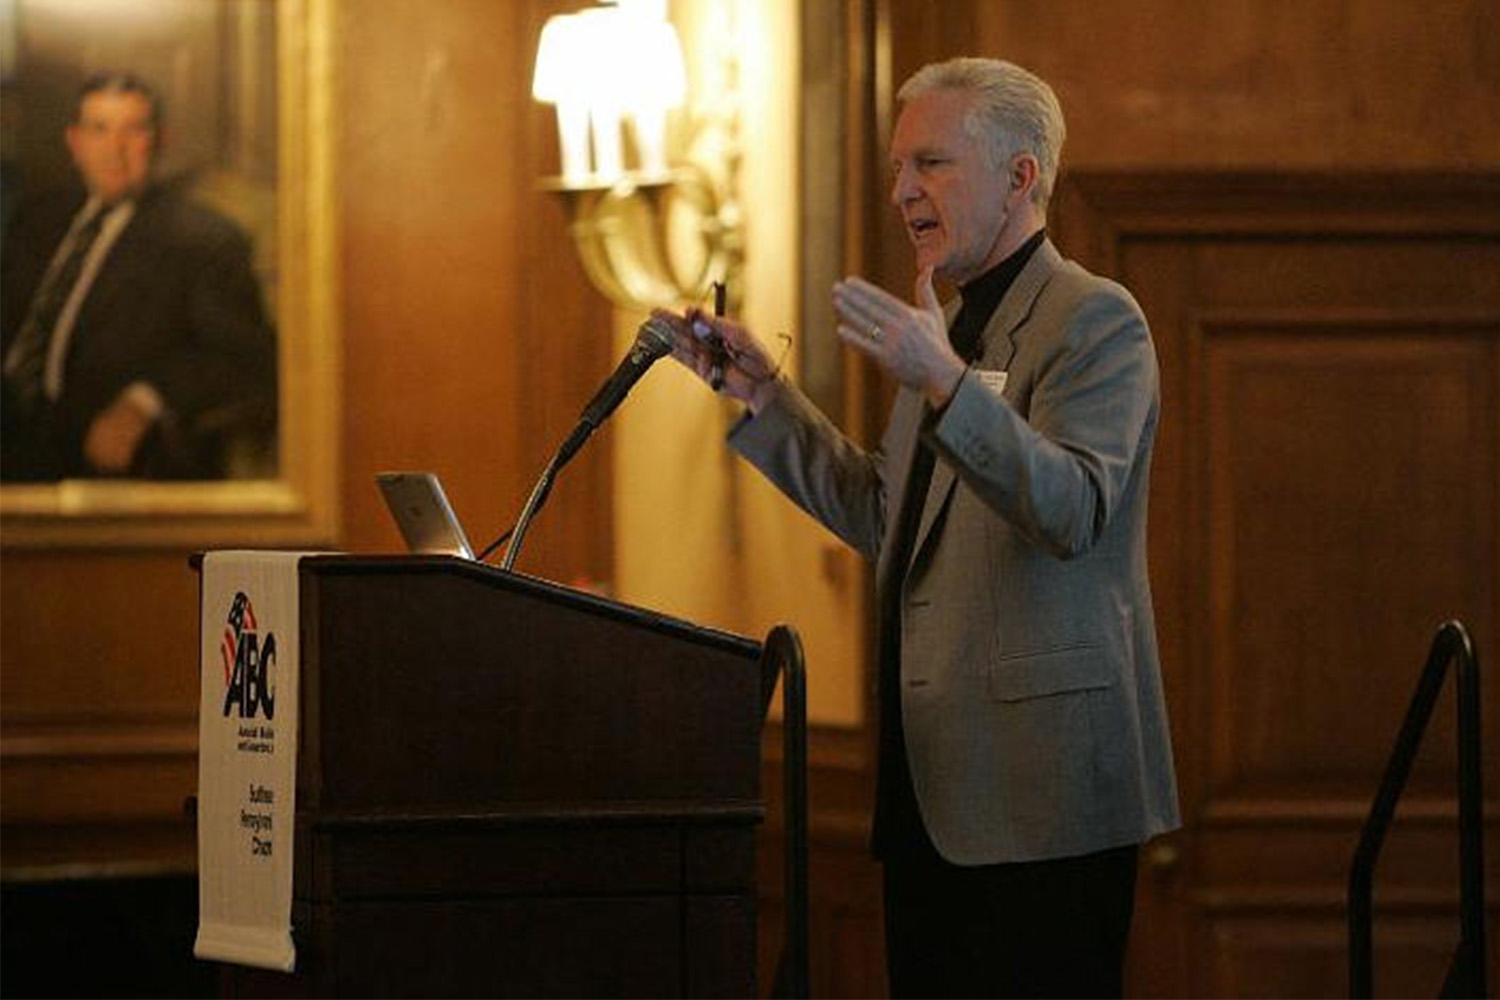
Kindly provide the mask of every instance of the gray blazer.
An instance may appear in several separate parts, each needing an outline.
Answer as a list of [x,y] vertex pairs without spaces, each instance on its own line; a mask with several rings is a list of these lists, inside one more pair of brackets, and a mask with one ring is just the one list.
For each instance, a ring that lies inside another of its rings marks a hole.
[[[729,442],[799,505],[876,564],[880,591],[899,580],[902,598],[901,696],[906,744],[917,801],[933,844],[953,864],[974,865],[1072,856],[1141,841],[1178,826],[1177,797],[1147,571],[1146,529],[1149,470],[1159,408],[1158,368],[1146,321],[1128,291],[1077,266],[1044,241],[1006,294],[983,333],[983,352],[937,420],[918,393],[900,390],[879,450],[867,454],[848,440],[793,386],[785,383],[758,415],[735,426]],[[890,566],[891,538],[919,434],[939,455],[909,566]]]

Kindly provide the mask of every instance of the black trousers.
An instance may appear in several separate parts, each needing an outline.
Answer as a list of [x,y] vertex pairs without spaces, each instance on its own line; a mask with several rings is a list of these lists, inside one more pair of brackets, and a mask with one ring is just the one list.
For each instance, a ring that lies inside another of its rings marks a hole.
[[[873,845],[884,866],[887,967],[891,997],[1121,997],[1122,971],[1133,912],[1138,846],[1130,845],[1080,856],[1040,861],[965,867],[952,864],[939,855],[921,819],[901,742],[883,741]],[[887,720],[899,735],[900,719]]]
[[1134,907],[1138,845],[1131,845],[1082,856],[1043,861],[964,867],[949,863],[938,854],[921,817],[906,756],[899,696],[897,609],[882,616],[879,758],[872,849],[884,866],[886,950],[891,997],[1120,997],[1123,991],[1122,970]]
[[889,853],[884,859],[885,919],[888,973],[891,997],[1121,997],[1122,970],[1133,910],[1138,848],[1132,845],[1078,857],[1034,862],[965,867],[950,864],[931,851]]

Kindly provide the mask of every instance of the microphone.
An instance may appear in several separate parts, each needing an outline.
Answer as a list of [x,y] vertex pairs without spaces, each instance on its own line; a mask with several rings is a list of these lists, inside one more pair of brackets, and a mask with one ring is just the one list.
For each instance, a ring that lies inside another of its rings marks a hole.
[[619,405],[634,385],[657,360],[671,352],[675,338],[673,332],[664,322],[652,317],[641,326],[630,350],[584,409],[579,422],[594,428],[600,426]]
[[[512,570],[530,522],[544,502],[559,471],[583,445],[590,435],[613,413],[636,383],[655,362],[671,352],[675,339],[674,331],[667,323],[652,316],[642,324],[629,351],[609,378],[585,407],[575,428],[550,461],[533,489],[511,534],[511,540],[502,563],[502,569]],[[486,554],[500,544],[498,540],[486,550]]]

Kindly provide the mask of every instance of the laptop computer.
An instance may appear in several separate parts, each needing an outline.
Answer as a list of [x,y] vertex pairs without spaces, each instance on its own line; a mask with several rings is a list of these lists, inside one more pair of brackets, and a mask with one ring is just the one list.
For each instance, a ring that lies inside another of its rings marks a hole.
[[414,553],[449,555],[474,560],[474,552],[445,495],[437,476],[429,472],[382,472],[375,475],[376,483],[410,551]]

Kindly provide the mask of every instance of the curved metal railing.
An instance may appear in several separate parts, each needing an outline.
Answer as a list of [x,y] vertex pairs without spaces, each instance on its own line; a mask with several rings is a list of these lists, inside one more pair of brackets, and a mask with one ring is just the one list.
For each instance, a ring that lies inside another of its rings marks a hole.
[[1460,939],[1442,988],[1442,997],[1486,997],[1480,713],[1478,662],[1468,630],[1458,621],[1447,621],[1439,628],[1359,840],[1350,871],[1348,894],[1349,976],[1351,997],[1366,998],[1373,995],[1373,966],[1371,893],[1374,868],[1449,666],[1456,663],[1460,878]]
[[806,689],[804,654],[797,631],[789,625],[778,625],[770,631],[762,648],[762,711],[768,710],[779,675],[784,682],[782,688],[784,754],[783,758],[785,855],[784,860],[785,934],[772,997],[805,998],[810,994],[809,957],[808,832]]

